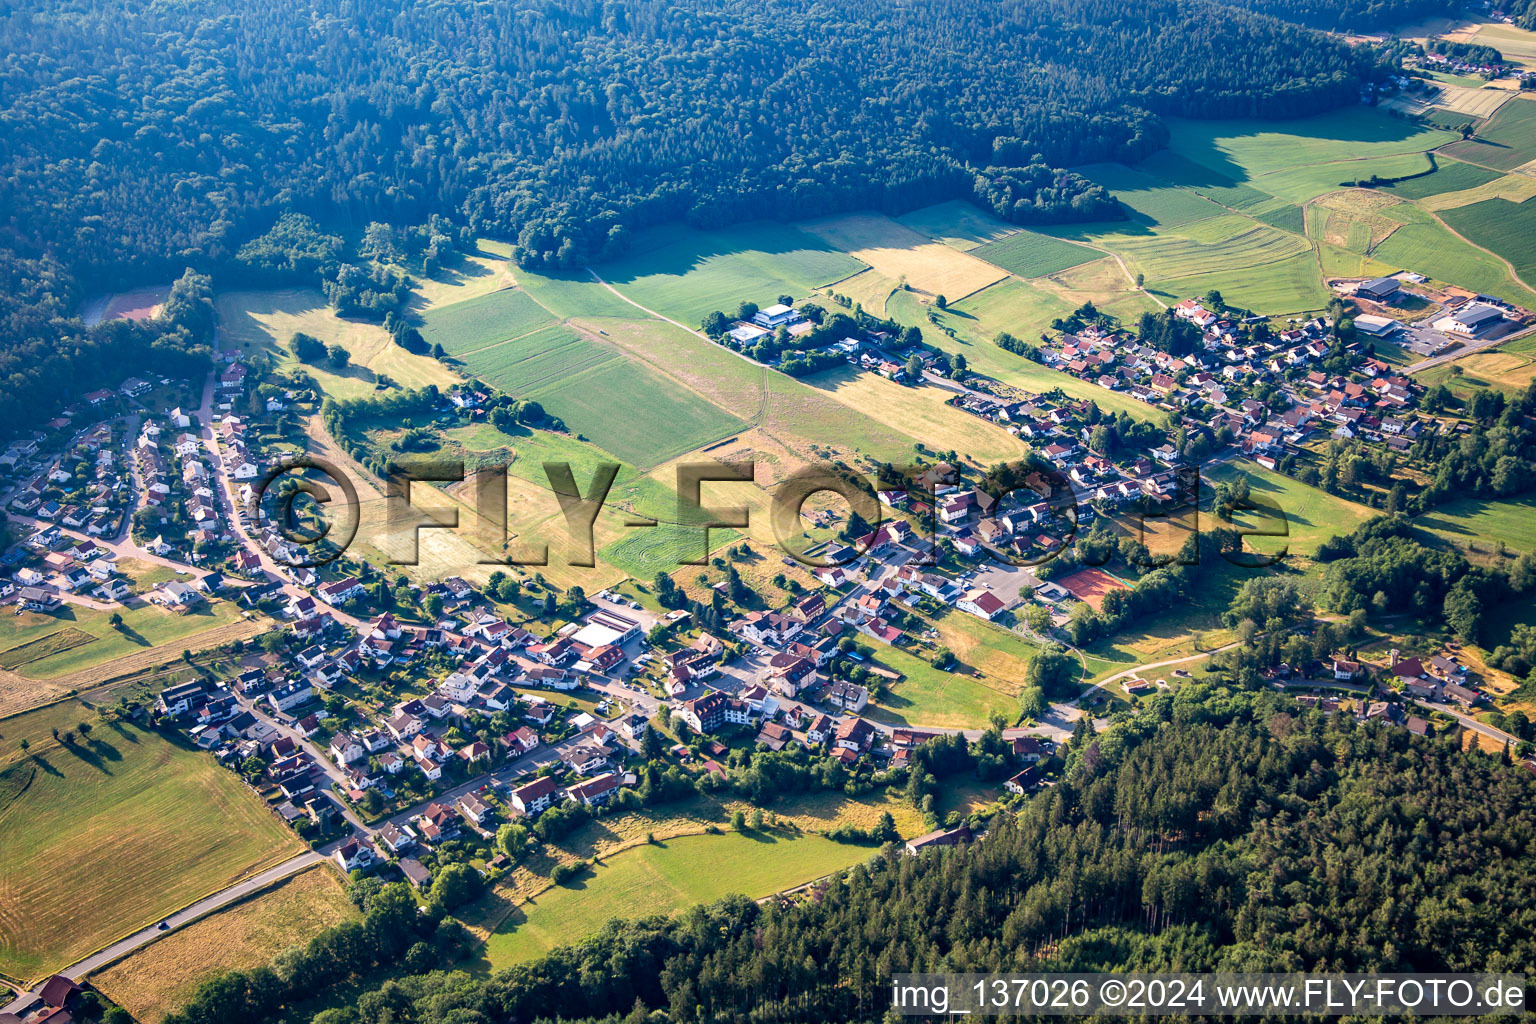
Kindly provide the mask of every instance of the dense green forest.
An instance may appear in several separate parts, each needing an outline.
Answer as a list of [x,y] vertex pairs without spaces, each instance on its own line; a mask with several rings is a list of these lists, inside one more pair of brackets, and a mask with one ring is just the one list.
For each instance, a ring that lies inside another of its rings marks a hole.
[[[885,1017],[891,972],[944,970],[1529,971],[1536,969],[1536,896],[1528,878],[1536,841],[1531,779],[1526,770],[1385,724],[1304,711],[1279,694],[1201,682],[1151,700],[1143,712],[1096,736],[1081,730],[1069,750],[1066,780],[997,818],[975,846],[906,857],[891,847],[804,902],[779,907],[734,898],[675,917],[610,923],[598,937],[485,979],[443,972],[400,977],[316,1018],[317,1024],[645,1019],[771,1021],[877,1021]],[[174,1024],[244,1024],[241,987],[228,979],[207,983]]]
[[1456,0],[1222,0],[1231,5],[1320,29],[1347,31],[1397,30],[1429,17],[1455,14],[1462,5]]
[[[1080,162],[1141,158],[1165,142],[1163,115],[1292,117],[1354,101],[1361,81],[1376,74],[1375,57],[1293,25],[1201,0],[1149,0],[1132,17],[1110,0],[1010,0],[982,6],[959,0],[892,6],[867,0],[596,3],[592,0],[262,3],[67,0],[0,11],[4,97],[0,113],[0,275],[1,380],[18,400],[0,419],[1,431],[57,404],[49,378],[86,387],[108,382],[121,360],[60,362],[52,353],[101,348],[69,314],[85,292],[172,279],[188,267],[215,274],[238,267],[259,281],[284,276],[321,284],[342,309],[377,319],[396,305],[404,272],[359,266],[368,255],[415,273],[451,258],[469,230],[514,239],[523,264],[573,266],[617,254],[637,227],[682,218],[706,227],[754,217],[794,218],[859,207],[902,210],[950,197],[971,197],[1012,222],[1037,223],[1113,215],[1117,206],[1101,187],[1061,169]],[[374,221],[413,226],[385,238],[372,231],[352,257],[343,241]],[[308,214],[316,229],[267,235],[284,214]]]

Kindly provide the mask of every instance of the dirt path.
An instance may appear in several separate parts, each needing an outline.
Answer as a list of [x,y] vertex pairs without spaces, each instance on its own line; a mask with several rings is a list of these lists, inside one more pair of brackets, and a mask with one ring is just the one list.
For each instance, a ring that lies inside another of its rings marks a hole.
[[[675,326],[712,345],[717,345],[709,336],[645,306],[619,291],[604,279],[591,267],[587,267],[587,272],[599,283],[614,295],[649,316]],[[722,345],[718,347],[756,368],[762,369],[764,376],[764,381],[759,408],[749,422],[752,427],[765,428],[769,398],[766,375],[771,369],[731,347]],[[718,438],[709,444],[717,443],[724,438]]]

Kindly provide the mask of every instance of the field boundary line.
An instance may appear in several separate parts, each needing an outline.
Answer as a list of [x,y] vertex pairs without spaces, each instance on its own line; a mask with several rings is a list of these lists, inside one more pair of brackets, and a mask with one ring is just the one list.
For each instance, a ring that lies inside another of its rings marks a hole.
[[[228,883],[218,888],[207,892],[184,904],[179,908],[161,916],[158,920],[165,920],[170,917],[183,912],[188,908],[217,896],[256,877],[265,872],[273,870],[288,862],[318,852],[307,848],[304,853],[299,853],[280,861],[266,865],[245,873]],[[72,971],[85,962],[101,954],[115,945],[155,926],[153,921],[152,923],[114,937],[68,965],[45,976]],[[126,957],[136,950],[130,950],[110,961],[114,963]],[[136,949],[151,944],[160,937],[158,933]],[[27,983],[28,988],[40,983],[45,978],[38,978]],[[183,924],[177,924],[162,934],[168,934],[179,929]],[[104,964],[86,973],[88,974],[101,969],[108,965]],[[194,920],[199,920],[205,914],[183,923],[190,923]],[[263,891],[268,887],[264,886],[252,893]],[[236,898],[231,904],[240,901]],[[219,907],[209,911],[223,909]]]
[[[325,867],[328,859],[301,865],[296,871],[274,879],[268,884],[244,894],[229,902],[215,907],[211,907],[196,915],[179,922],[163,933],[158,933],[142,944],[93,968],[86,976],[92,977],[120,963],[139,952],[153,945],[161,939],[223,911],[237,907],[254,898],[266,894],[273,888],[305,874],[309,871]],[[120,941],[138,933],[134,932],[104,946],[90,956],[96,955]],[[222,890],[201,898],[189,906],[218,895]]]
[[842,283],[867,272],[874,270],[873,266],[866,263],[851,254],[846,254],[864,265],[861,269],[849,274],[844,275],[832,281],[816,286],[817,289],[830,288]]
[[[763,371],[763,385],[761,391],[761,399],[758,410],[748,422],[753,427],[761,428],[765,422],[769,393],[767,373],[772,369],[727,346],[718,346],[716,342],[703,332],[689,327],[676,320],[644,306],[629,296],[625,295],[599,275],[592,267],[588,266],[586,270],[596,281],[617,297],[652,317],[674,326],[711,345],[716,345],[752,366]],[[729,413],[734,413],[693,389],[689,390]],[[688,387],[668,372],[667,377],[685,387]],[[648,360],[637,356],[643,362],[660,370]],[[627,353],[630,351],[610,341],[615,347]]]
[[565,321],[558,320],[552,323],[542,326],[534,330],[475,349],[456,354],[451,352],[447,354],[452,358],[461,361],[463,356],[475,355],[531,336],[557,326],[562,326]]

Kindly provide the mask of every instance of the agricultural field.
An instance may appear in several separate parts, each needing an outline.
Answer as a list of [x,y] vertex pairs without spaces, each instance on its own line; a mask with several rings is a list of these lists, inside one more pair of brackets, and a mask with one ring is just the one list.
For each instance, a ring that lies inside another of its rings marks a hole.
[[1457,237],[1431,215],[1409,203],[1393,208],[1393,214],[1408,221],[1376,248],[1374,255],[1378,260],[1400,269],[1412,270],[1437,280],[1503,298],[1529,308],[1536,303],[1536,294],[1513,279],[1501,259]]
[[[380,374],[412,387],[434,384],[446,389],[461,380],[450,368],[429,357],[410,353],[396,345],[380,325],[339,318],[318,291],[307,289],[219,293],[216,300],[223,350],[250,354],[261,353],[270,356],[279,370],[301,370],[314,378],[325,393],[342,399],[371,396]],[[339,344],[350,353],[349,365],[338,371],[326,365],[299,363],[288,343],[295,332],[308,333],[329,345]]]
[[[1271,555],[1287,548],[1292,558],[1299,556],[1309,559],[1322,540],[1350,532],[1378,513],[1369,507],[1333,495],[1247,461],[1216,466],[1204,472],[1203,478],[1211,484],[1229,482],[1245,477],[1255,501],[1268,503],[1284,513],[1288,535],[1283,537],[1250,537],[1244,544],[1255,551]],[[1272,517],[1254,513],[1238,513],[1237,524],[1252,529],[1272,529],[1276,527]]]
[[[1173,185],[1159,178],[1121,164],[1091,164],[1077,169],[1080,173],[1110,190],[1120,202],[1133,212],[1130,222],[1122,229],[1125,234],[1143,234],[1148,227],[1167,230],[1222,214],[1222,207],[1190,190]],[[1077,237],[1076,225],[1053,229],[1051,233]],[[1107,230],[1114,230],[1112,220]]]
[[562,324],[553,324],[525,334],[466,353],[462,358],[466,374],[485,381],[508,394],[521,397],[534,390],[570,377],[584,370],[620,359],[618,352]]
[[360,916],[335,872],[322,864],[257,895],[175,931],[91,977],[91,983],[144,1024],[156,1024],[184,1003],[202,980],[224,971],[253,968],[270,962],[274,956],[290,946],[301,945],[326,928]]
[[[745,421],[649,366],[629,357],[625,350],[602,339],[603,327],[589,334],[558,323],[465,354],[465,371],[509,394],[538,400],[548,412],[562,419],[573,433],[584,436],[623,461],[645,468],[718,439],[745,426]],[[707,344],[671,327],[671,341],[686,337],[702,346]],[[489,298],[521,293],[499,292]]]
[[1518,277],[1527,282],[1536,282],[1536,202],[1513,202],[1500,198],[1444,211],[1441,216],[1452,229],[1509,261]]
[[441,268],[431,277],[412,275],[415,282],[413,298],[408,308],[410,312],[419,314],[442,307],[467,301],[512,285],[511,265],[508,260],[509,251],[488,240],[480,240],[477,252],[467,254],[450,265]]
[[969,202],[954,200],[919,209],[895,218],[897,222],[921,234],[934,238],[947,245],[963,251],[969,251],[988,243],[1000,240],[1021,230]]
[[547,411],[563,419],[569,428],[625,461],[645,469],[745,428],[747,422],[655,372],[620,356],[579,372],[559,375],[550,385],[527,395],[541,402]]
[[1536,159],[1536,100],[1516,99],[1502,105],[1489,121],[1480,127],[1474,138],[1456,142],[1444,149],[1445,154],[1461,160],[1497,170],[1512,170]]
[[676,226],[640,234],[630,255],[594,269],[625,297],[687,325],[696,327],[711,310],[734,310],[745,299],[769,306],[783,293],[802,298],[817,289],[863,270],[867,265],[821,239],[792,226],[768,222],[753,222],[710,233]]
[[429,310],[424,314],[421,332],[428,344],[441,344],[449,354],[457,357],[535,332],[554,323],[554,318],[526,292],[517,288],[504,288],[480,296]]
[[1180,235],[1163,235],[1147,239],[1125,238],[1117,246],[1136,270],[1142,271],[1164,297],[1180,298],[1216,287],[1228,302],[1270,312],[1293,312],[1316,308],[1327,303],[1310,249],[1302,238],[1236,215],[1227,215],[1184,226]]
[[1475,543],[1485,552],[1502,541],[1513,552],[1536,551],[1536,499],[1527,497],[1513,500],[1460,499],[1437,507],[1413,520],[1416,526],[1459,547],[1466,548]]
[[944,403],[954,393],[932,386],[908,387],[871,373],[840,366],[806,378],[806,382],[820,389],[856,411],[910,434],[933,451],[958,451],[962,459],[988,465],[1024,454],[1024,444],[1000,427]]
[[1495,48],[1513,63],[1526,66],[1536,63],[1536,33],[1511,25],[1496,23],[1479,26],[1469,41]]
[[[1299,202],[1339,187],[1335,182],[1381,173],[1388,160],[1401,156],[1417,156],[1420,170],[1428,166],[1423,154],[1458,137],[1451,132],[1425,128],[1370,109],[1347,108],[1326,114],[1283,122],[1170,120],[1171,138],[1168,148],[1177,155],[1229,181],[1244,183],[1266,193]],[[1310,193],[1306,175],[1275,176],[1299,169],[1311,169],[1311,179],[1319,183]]]
[[973,254],[1018,276],[1028,278],[1045,276],[1102,258],[1102,253],[1077,244],[1049,236],[1026,231],[1019,231],[973,250]]
[[1487,118],[1493,115],[1503,103],[1509,100],[1514,94],[1507,90],[1487,86],[1479,80],[1473,80],[1476,84],[1458,84],[1442,83],[1441,91],[1434,101],[1437,106],[1446,110],[1472,118]]
[[611,317],[632,318],[649,316],[585,271],[553,271],[541,272],[518,267],[514,268],[517,284],[555,317],[565,319],[576,317]]
[[1418,205],[1424,209],[1434,212],[1470,205],[1489,199],[1500,198],[1519,203],[1536,196],[1536,178],[1521,174],[1505,174],[1468,164],[1446,160],[1441,162],[1441,170],[1425,179],[1417,179],[1394,186],[1392,192],[1408,198],[1417,198],[1404,190],[1405,186],[1422,181],[1431,182],[1441,174],[1454,169],[1458,180],[1464,179],[1469,183],[1464,187],[1454,190],[1447,189],[1418,199]]
[[1405,222],[1393,215],[1393,209],[1402,205],[1402,201],[1386,193],[1373,190],[1349,189],[1322,196],[1313,201],[1307,208],[1307,229],[1310,237],[1361,255],[1368,254]]
[[539,956],[553,948],[577,942],[598,932],[611,917],[629,918],[672,913],[737,892],[757,899],[857,864],[873,855],[873,848],[835,843],[821,836],[767,830],[684,836],[634,848],[612,856],[570,885],[553,887],[519,907],[486,942],[485,957],[494,970]]
[[[1435,383],[1447,383],[1455,392],[1460,384],[1515,390],[1528,386],[1536,376],[1536,335],[1527,335],[1491,348],[1475,352],[1429,371],[1426,376]],[[1452,375],[1449,370],[1453,366],[1463,370],[1460,375]],[[1443,369],[1444,380],[1434,376]]]
[[1006,276],[996,266],[950,247],[881,214],[857,213],[802,222],[797,226],[807,234],[817,237],[885,276],[907,284],[911,288],[926,295],[958,299],[977,291]]
[[600,336],[636,359],[743,418],[755,419],[767,396],[766,376],[775,372],[722,346],[664,321],[643,318],[631,306],[632,317],[620,318],[584,317],[574,322],[576,326]]
[[[130,723],[106,723],[72,699],[0,721],[0,850],[0,973],[27,980],[46,975],[191,902],[302,851],[303,845],[232,775],[209,756]],[[52,737],[53,730],[77,732],[68,746]],[[88,737],[78,732],[81,721],[95,723]],[[24,738],[31,746],[24,755],[19,746]]]
[[115,629],[109,621],[113,612],[66,604],[52,614],[30,613],[0,615],[0,665],[17,670],[31,679],[49,679],[101,664],[148,648],[169,647],[179,650],[199,634],[240,620],[240,610],[233,602],[222,600],[200,604],[197,608],[181,615],[146,603],[119,609],[123,624]]

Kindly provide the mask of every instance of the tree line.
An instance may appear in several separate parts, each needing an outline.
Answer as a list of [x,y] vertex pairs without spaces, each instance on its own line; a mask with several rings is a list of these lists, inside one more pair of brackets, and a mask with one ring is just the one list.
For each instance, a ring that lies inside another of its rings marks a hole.
[[2,375],[34,411],[102,365],[136,365],[142,327],[87,330],[70,316],[86,291],[169,280],[187,267],[263,283],[295,280],[320,287],[343,313],[377,319],[398,308],[411,274],[431,274],[481,233],[512,239],[522,265],[570,268],[623,253],[636,229],[675,219],[710,228],[754,218],[792,219],[864,207],[896,212],[945,199],[972,198],[1011,222],[1034,223],[1112,216],[1117,206],[1105,190],[1062,168],[1094,161],[1140,159],[1166,143],[1164,117],[1294,117],[1349,103],[1379,68],[1371,54],[1274,19],[1200,0],[1149,0],[1132,20],[1111,0],[1009,0],[982,8],[957,0],[893,7],[870,0],[681,2],[467,4],[463,0],[238,4],[215,0],[165,6],[65,0],[43,16],[22,8],[0,15],[0,62],[6,82],[0,199],[12,214],[0,227]]
[[1526,866],[1536,826],[1524,769],[1384,724],[1301,710],[1286,696],[1217,680],[1149,698],[1140,712],[1099,735],[1081,728],[1069,746],[1064,780],[998,817],[978,843],[910,857],[891,845],[803,901],[757,903],[738,896],[680,914],[610,922],[596,937],[485,978],[444,972],[391,979],[348,1006],[323,1011],[315,1024],[549,1021],[744,1020],[879,1021],[887,1014],[893,972],[1161,970],[1214,971],[1524,971],[1536,958],[1536,907]]

